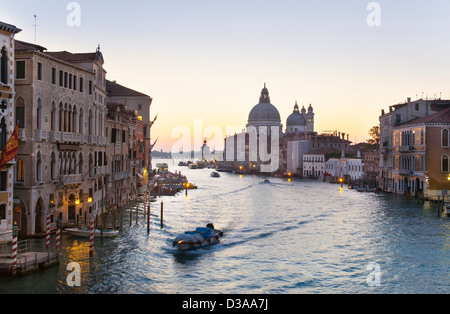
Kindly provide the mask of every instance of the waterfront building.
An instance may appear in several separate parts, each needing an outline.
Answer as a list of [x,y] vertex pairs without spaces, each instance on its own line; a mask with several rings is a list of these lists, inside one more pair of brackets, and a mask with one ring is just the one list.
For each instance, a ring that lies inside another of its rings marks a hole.
[[[108,135],[110,142],[107,155],[110,175],[108,178],[107,191],[107,202],[109,206],[118,205],[120,206],[135,199],[139,193],[138,184],[142,187],[143,169],[143,165],[145,161],[143,157],[144,147],[142,128],[142,124],[138,118],[136,111],[127,110],[123,104],[109,103],[107,105],[108,110],[107,129]],[[138,136],[139,127],[141,130]]]
[[376,187],[377,177],[378,171],[379,155],[378,150],[370,150],[363,152],[362,157],[363,155],[364,171],[364,182],[368,184],[368,185],[372,187]]
[[[0,151],[3,151],[7,143],[14,131],[16,126],[14,97],[15,93],[15,80],[16,76],[15,57],[15,35],[22,31],[15,26],[0,21]],[[0,244],[11,241],[12,237],[12,229],[17,217],[14,209],[13,194],[13,188],[14,168],[15,160],[11,160],[0,171]]]
[[137,156],[131,159],[131,163],[135,169],[136,173],[136,186],[138,194],[143,194],[146,189],[149,179],[148,175],[152,173],[151,151],[153,147],[150,142],[151,140],[151,130],[153,123],[155,123],[156,117],[152,122],[150,119],[151,107],[153,100],[150,96],[125,86],[119,84],[115,81],[107,81],[107,102],[113,104],[120,104],[124,106],[124,111],[130,111],[138,117],[133,119],[136,139],[138,147],[133,147],[134,152],[132,154]]
[[450,100],[432,99],[419,99],[415,101],[411,101],[409,97],[406,102],[395,105],[389,107],[389,113],[382,110],[382,114],[379,118],[380,124],[380,138],[379,161],[379,166],[377,179],[379,188],[385,191],[391,192],[395,192],[395,181],[393,175],[393,170],[395,165],[395,161],[393,151],[393,134],[394,128],[415,119],[428,116],[450,107]]
[[341,158],[339,159],[335,158],[331,158],[326,162],[325,169],[326,172],[334,182],[338,182],[338,180],[342,178],[344,182],[348,183],[353,182],[362,182],[364,178],[364,166],[362,158]]
[[51,228],[55,228],[56,218],[61,218],[64,226],[69,226],[88,221],[91,214],[95,215],[104,204],[104,193],[103,188],[107,178],[106,151],[108,144],[106,136],[106,100],[104,60],[99,48],[92,53],[49,52],[44,47],[20,41],[16,42],[16,118],[19,124],[19,152],[15,169],[14,201],[19,215],[20,235],[31,236],[44,234],[46,217],[50,216]]
[[393,149],[392,151],[394,162],[393,172],[394,192],[429,199],[437,200],[438,196],[442,196],[442,190],[446,190],[450,189],[450,147],[449,143],[450,121],[450,107],[432,115],[412,120],[399,126],[394,127],[393,132]]

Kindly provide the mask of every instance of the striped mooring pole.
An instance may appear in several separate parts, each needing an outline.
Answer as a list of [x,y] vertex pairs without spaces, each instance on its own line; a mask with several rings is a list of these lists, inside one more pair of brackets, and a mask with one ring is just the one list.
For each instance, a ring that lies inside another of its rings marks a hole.
[[94,250],[94,218],[92,215],[90,222],[90,252],[89,250],[90,256],[93,256]]
[[13,228],[13,233],[12,252],[12,263],[11,267],[12,275],[14,278],[17,274],[17,253],[18,233],[18,227],[16,222],[15,221]]
[[56,234],[56,247],[57,253],[59,253],[60,247],[60,240],[61,224],[61,220],[59,217],[56,221],[56,227],[57,225]]
[[49,249],[50,247],[50,214],[47,214],[46,221],[46,248]]

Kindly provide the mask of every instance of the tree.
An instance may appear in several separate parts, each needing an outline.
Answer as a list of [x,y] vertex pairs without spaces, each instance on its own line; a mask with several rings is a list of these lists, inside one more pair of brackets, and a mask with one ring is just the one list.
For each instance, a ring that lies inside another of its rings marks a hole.
[[378,147],[378,146],[380,142],[380,127],[378,126],[373,126],[369,131],[369,135],[372,137],[366,141],[371,145],[375,147],[374,148]]

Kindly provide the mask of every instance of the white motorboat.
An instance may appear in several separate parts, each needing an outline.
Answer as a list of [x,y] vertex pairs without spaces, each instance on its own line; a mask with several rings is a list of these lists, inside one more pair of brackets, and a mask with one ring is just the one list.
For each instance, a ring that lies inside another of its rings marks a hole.
[[214,171],[209,175],[212,177],[219,178],[220,177],[220,173],[219,173],[215,171]]
[[[90,238],[90,229],[88,228],[68,228],[70,229],[65,229],[65,231],[64,232],[69,234],[75,236],[86,238]],[[107,229],[108,230],[103,230],[103,237],[106,238],[113,238],[117,236],[119,232],[119,231],[115,230],[111,230]],[[94,232],[94,237],[101,237],[101,230],[96,229]]]
[[265,184],[270,183],[271,183],[269,179],[265,178],[263,178],[261,182],[262,183],[267,183]]

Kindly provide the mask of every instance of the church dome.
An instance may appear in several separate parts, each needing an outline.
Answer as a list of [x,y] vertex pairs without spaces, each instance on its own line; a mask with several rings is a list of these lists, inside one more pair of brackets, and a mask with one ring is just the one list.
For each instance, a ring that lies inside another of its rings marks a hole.
[[269,93],[265,85],[261,93],[260,102],[250,112],[248,121],[249,125],[281,125],[281,117],[279,112],[275,106],[270,103]]
[[304,126],[306,125],[306,121],[304,117],[300,112],[297,104],[296,102],[293,113],[288,117],[286,125],[287,127],[292,126]]

